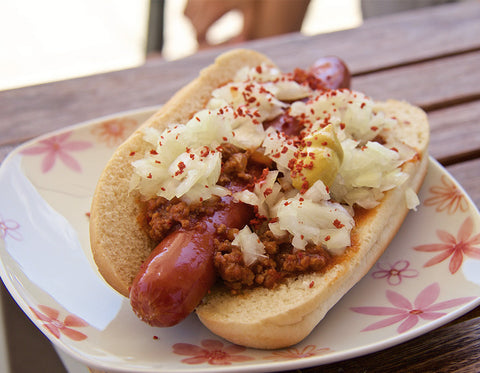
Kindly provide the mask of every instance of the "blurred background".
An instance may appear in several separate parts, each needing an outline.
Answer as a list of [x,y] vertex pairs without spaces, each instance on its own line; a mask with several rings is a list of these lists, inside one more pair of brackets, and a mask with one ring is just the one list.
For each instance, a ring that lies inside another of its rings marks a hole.
[[[192,18],[202,19],[209,5],[220,2],[216,0],[201,0],[205,5],[201,12],[194,12],[189,19],[183,14],[188,0],[41,0],[1,0],[0,5],[0,90],[9,89],[137,66],[144,63],[147,58],[159,57],[172,60],[184,57],[198,50],[196,31],[191,22]],[[308,5],[299,31],[307,35],[329,32],[356,27],[362,23],[363,18],[417,6],[423,6],[452,1],[449,0],[266,0],[279,6],[283,4]],[[232,10],[223,15],[209,30],[206,37],[211,44],[223,43],[241,32],[247,17],[238,10]],[[237,0],[238,8],[257,0]]]
[[[5,89],[136,66],[145,62],[150,9],[150,0],[84,0],[80,1],[66,0],[1,0],[0,5],[0,89]],[[311,0],[302,30],[306,33],[316,33],[358,26],[361,21],[358,0]],[[198,49],[192,24],[183,14],[187,0],[165,0],[164,9],[164,47],[161,55],[167,59],[176,59],[189,55]],[[237,33],[242,27],[243,22],[241,12],[233,11],[219,20],[211,32],[211,38],[220,42],[230,35]],[[153,19],[158,14],[159,2],[152,0]],[[162,24],[158,23],[152,26],[159,29]]]

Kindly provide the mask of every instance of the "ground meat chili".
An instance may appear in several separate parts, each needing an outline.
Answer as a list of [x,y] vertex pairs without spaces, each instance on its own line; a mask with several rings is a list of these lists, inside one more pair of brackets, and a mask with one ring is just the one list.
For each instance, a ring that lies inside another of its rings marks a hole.
[[[238,229],[228,228],[224,225],[216,225],[214,264],[218,277],[234,294],[244,289],[259,286],[273,288],[283,282],[286,278],[309,272],[318,272],[324,270],[332,260],[332,256],[320,245],[307,245],[305,250],[295,250],[291,244],[292,235],[288,234],[280,238],[275,237],[268,227],[269,222],[266,217],[260,216],[255,208],[255,214],[249,225],[255,231],[265,247],[265,255],[260,257],[248,267],[244,262],[242,252],[239,247],[232,244]],[[159,242],[177,229],[193,229],[204,217],[213,215],[216,210],[221,208],[223,202],[221,197],[213,196],[207,200],[188,204],[177,198],[168,200],[160,196],[143,202],[143,212],[138,216],[138,221],[153,241]],[[247,189],[252,191],[255,183],[265,177],[269,170],[276,169],[274,162],[260,151],[243,150],[229,143],[224,143],[219,147],[222,154],[222,171],[217,184],[233,190]],[[300,134],[304,124],[285,112],[272,120],[263,123],[265,128],[271,126],[296,141],[301,141]],[[295,69],[293,76],[298,83],[307,82],[313,89],[323,89],[325,85],[313,73]]]

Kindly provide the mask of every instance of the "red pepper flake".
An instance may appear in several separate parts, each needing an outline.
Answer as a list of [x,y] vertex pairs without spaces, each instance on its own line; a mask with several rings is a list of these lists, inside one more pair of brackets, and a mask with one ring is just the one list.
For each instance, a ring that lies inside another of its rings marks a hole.
[[272,188],[266,188],[263,194],[264,194],[265,198],[266,197],[272,193],[273,192]]
[[262,68],[259,64],[256,68],[257,73],[261,74],[262,72]]
[[194,153],[190,153],[190,155],[189,155],[192,160],[196,159],[195,158],[195,154]]
[[285,203],[284,201],[284,206],[287,206],[291,204],[291,201],[286,201]]
[[91,213],[90,212],[86,212],[85,214],[89,219],[91,215]]
[[314,165],[312,160],[310,163],[304,165],[305,170],[306,169],[309,169],[310,170],[314,168]]
[[362,109],[366,106],[366,104],[364,101],[360,106],[361,110]]
[[228,138],[224,136],[223,138],[222,136],[223,141],[227,141],[228,139]]
[[295,166],[296,160],[297,159],[293,158],[289,160],[288,164],[288,168],[291,170],[293,170]]
[[147,176],[147,178],[152,179],[152,175],[150,172]]
[[159,188],[163,191],[165,191],[167,190],[163,187]]
[[309,288],[312,288],[314,285],[314,281],[311,281],[310,285],[309,283]]
[[305,238],[303,234],[299,237],[303,240],[305,239],[303,238]]
[[152,149],[151,151],[150,149],[150,154],[153,155],[158,155],[158,152],[156,150]]
[[287,145],[286,147],[285,145],[281,151],[282,155],[283,154],[287,153],[288,149]]
[[183,173],[186,166],[184,163],[185,162],[179,162],[178,165],[178,169],[175,173],[175,176],[177,176]]
[[130,152],[129,156],[133,156],[137,153],[135,151],[131,151],[133,152]]
[[156,165],[157,164],[161,164],[161,161],[157,160],[155,160]]
[[309,188],[309,184],[308,180],[305,180],[302,184],[302,186],[300,192],[302,194],[306,193],[307,192]]
[[195,119],[200,122],[201,121],[199,117],[197,116],[196,115]]
[[160,338],[158,336],[154,335],[153,338],[154,340],[158,340]]
[[334,226],[338,229],[342,228],[343,226],[344,228],[344,224],[343,224],[337,219],[335,219],[333,223]]
[[340,123],[340,128],[341,130],[345,129],[345,123]]
[[389,148],[393,151],[397,152],[398,154],[399,150],[395,147],[394,147]]
[[331,239],[330,235],[327,235],[324,239],[325,241],[329,241]]
[[200,152],[200,156],[203,157],[207,157],[210,151],[210,150],[208,146],[204,146]]

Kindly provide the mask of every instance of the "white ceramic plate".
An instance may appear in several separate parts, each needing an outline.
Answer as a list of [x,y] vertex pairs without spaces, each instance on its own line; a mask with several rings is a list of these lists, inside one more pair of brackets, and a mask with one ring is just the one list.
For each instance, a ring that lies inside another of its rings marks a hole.
[[464,191],[439,164],[431,159],[427,176],[420,194],[421,204],[417,212],[411,212],[391,245],[376,265],[328,314],[307,339],[293,347],[274,351],[253,350],[233,345],[213,335],[192,315],[179,325],[168,329],[152,328],[138,320],[131,311],[128,301],[109,288],[98,274],[90,252],[88,228],[91,197],[101,170],[117,145],[140,123],[153,113],[154,109],[146,109],[100,119],[62,130],[31,141],[11,153],[0,168],[0,271],[4,283],[22,309],[56,347],[88,366],[111,371],[159,372],[224,371],[275,371],[321,365],[365,354],[392,346],[432,330],[465,313],[480,304],[480,213]]

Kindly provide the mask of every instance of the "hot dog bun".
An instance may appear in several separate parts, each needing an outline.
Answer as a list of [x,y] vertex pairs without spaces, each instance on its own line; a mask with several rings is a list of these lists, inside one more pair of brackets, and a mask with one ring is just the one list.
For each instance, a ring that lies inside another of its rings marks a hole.
[[[203,324],[216,334],[238,344],[251,347],[269,349],[285,347],[296,343],[305,338],[338,300],[365,275],[386,248],[400,227],[408,211],[405,195],[408,189],[419,190],[427,169],[429,132],[427,118],[422,110],[403,102],[390,100],[377,106],[389,116],[398,118],[398,125],[391,130],[397,138],[415,150],[416,156],[402,165],[402,169],[410,178],[398,187],[387,192],[377,207],[367,210],[357,209],[351,237],[352,243],[345,253],[336,258],[329,269],[321,274],[305,274],[291,279],[274,289],[257,288],[233,297],[229,291],[219,287],[213,289],[204,299],[196,311]],[[142,129],[147,126],[162,130],[172,123],[184,123],[196,112],[202,109],[210,97],[213,90],[230,81],[237,71],[244,66],[254,67],[264,63],[273,64],[268,58],[254,51],[236,50],[220,56],[215,63],[201,72],[199,77],[181,90],[123,144],[117,150],[107,165],[98,183],[92,202],[90,227],[91,243],[94,259],[102,276],[118,292],[128,297],[131,284],[141,265],[155,245],[136,222],[140,212],[139,193],[135,190],[129,191],[132,169],[131,162],[142,157],[149,147],[143,139]]]

